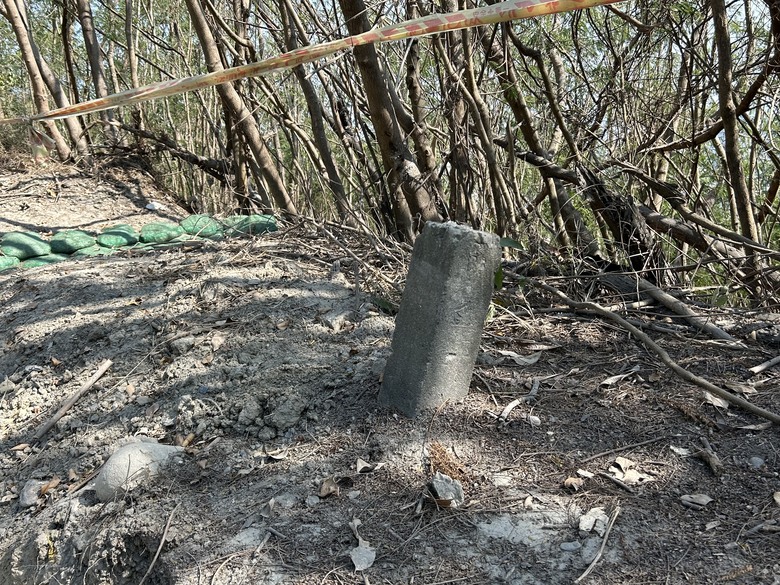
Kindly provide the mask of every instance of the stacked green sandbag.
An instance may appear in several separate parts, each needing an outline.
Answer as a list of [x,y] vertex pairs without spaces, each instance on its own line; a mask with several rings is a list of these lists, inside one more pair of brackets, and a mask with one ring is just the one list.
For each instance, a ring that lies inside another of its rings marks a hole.
[[139,240],[139,234],[133,227],[128,224],[120,224],[108,227],[103,229],[96,239],[99,245],[108,248],[116,248],[135,245]]
[[105,256],[114,254],[117,250],[113,248],[102,246],[99,244],[93,244],[93,245],[80,249],[74,252],[72,256]]
[[93,235],[81,230],[65,230],[57,233],[53,236],[50,242],[52,253],[71,254],[79,250],[96,245],[96,239]]
[[160,223],[150,223],[143,226],[140,233],[140,242],[148,244],[158,244],[170,242],[185,233],[183,229],[179,224],[159,222]]
[[51,248],[49,243],[36,233],[28,232],[11,232],[3,235],[0,241],[0,253],[6,256],[16,257],[20,260],[24,260],[33,257],[45,255],[51,253]]
[[242,216],[239,215],[226,217],[223,221],[226,235],[234,236],[243,235],[255,235],[277,231],[276,219],[270,215],[254,215]]
[[49,265],[69,259],[69,256],[62,254],[53,254],[53,253],[30,258],[21,262],[20,267],[26,269]]
[[6,270],[18,266],[20,263],[20,259],[15,257],[9,256],[0,256],[0,271]]
[[223,226],[219,221],[209,215],[201,214],[195,214],[184,219],[179,223],[185,233],[194,236],[198,236],[203,238],[218,239],[223,236]]

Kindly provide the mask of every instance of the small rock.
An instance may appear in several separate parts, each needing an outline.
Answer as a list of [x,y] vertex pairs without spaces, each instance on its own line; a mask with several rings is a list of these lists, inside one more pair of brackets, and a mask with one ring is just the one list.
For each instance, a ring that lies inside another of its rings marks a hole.
[[493,475],[492,480],[493,484],[497,487],[507,487],[513,485],[513,478],[511,474],[506,472],[498,472]]
[[331,311],[320,317],[321,322],[338,334],[348,323],[348,318],[351,312],[341,309],[337,309]]
[[111,501],[118,497],[123,497],[126,492],[131,490],[148,478],[159,474],[163,465],[172,454],[183,451],[182,447],[163,445],[153,442],[142,441],[127,444],[119,448],[106,462],[95,480],[94,487],[98,498],[103,502]]
[[765,462],[761,457],[754,456],[749,459],[749,465],[754,469],[759,469],[764,466]]
[[196,338],[191,335],[181,337],[173,340],[169,342],[169,346],[171,350],[174,354],[181,355],[185,354],[194,347],[196,342]]
[[560,549],[567,552],[572,552],[576,551],[580,549],[582,545],[577,541],[570,542],[564,542],[560,544]]
[[262,409],[260,405],[256,400],[249,398],[246,401],[238,417],[238,423],[241,425],[248,426],[254,424],[255,421],[262,416]]
[[19,505],[23,508],[29,508],[35,506],[37,503],[41,488],[48,482],[39,480],[29,479],[23,487],[19,497]]
[[230,550],[239,549],[243,549],[256,546],[261,543],[265,533],[265,530],[257,527],[250,527],[242,530],[229,540],[226,547]]
[[311,495],[306,498],[305,502],[308,507],[314,507],[320,503],[320,498],[315,495]]
[[606,513],[605,508],[601,507],[594,507],[580,517],[579,522],[579,526],[580,536],[585,537],[592,531],[593,531],[600,536],[603,536],[609,521],[609,517]]
[[436,500],[438,505],[442,507],[450,507],[454,508],[458,507],[464,503],[464,493],[461,483],[438,471],[434,476],[429,485],[430,492]]
[[274,500],[276,504],[285,509],[292,509],[296,505],[298,500],[296,496],[292,493],[287,492],[283,492],[274,496]]

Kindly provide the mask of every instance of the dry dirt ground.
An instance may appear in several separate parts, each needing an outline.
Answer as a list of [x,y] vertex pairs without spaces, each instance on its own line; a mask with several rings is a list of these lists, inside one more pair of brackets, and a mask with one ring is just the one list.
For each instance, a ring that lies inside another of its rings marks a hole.
[[[331,230],[336,242],[305,221],[257,238],[215,242],[198,249],[172,248],[152,253],[81,259],[41,268],[0,272],[0,585],[44,583],[117,584],[357,583],[386,584],[559,584],[780,583],[780,468],[778,431],[747,412],[713,406],[701,390],[675,377],[657,358],[624,331],[593,316],[574,313],[510,277],[496,294],[469,396],[413,421],[377,406],[377,395],[393,332],[393,316],[379,308],[399,299],[384,280],[402,282],[407,254],[387,249],[382,258],[368,242],[346,230]],[[96,229],[113,222],[140,226],[165,214],[175,219],[185,215],[139,170],[105,167],[89,174],[71,167],[30,168],[7,159],[0,170],[0,230]],[[777,367],[751,377],[747,369],[779,354],[775,326],[730,310],[700,309],[742,339],[743,348],[713,342],[682,327],[648,306],[633,316],[649,322],[655,313],[665,331],[647,330],[682,366],[771,410],[780,411]],[[88,482],[118,445],[137,435],[187,447],[160,474],[114,502],[99,503]],[[425,489],[436,470],[462,481],[466,501],[459,508],[439,508]],[[109,359],[113,364],[39,441],[34,434]],[[358,533],[377,556],[361,573],[353,565]],[[36,505],[23,509],[19,496],[29,480],[40,480]],[[166,211],[146,211],[149,201],[163,202]],[[359,459],[379,467],[359,474]],[[339,243],[355,251],[357,263]]]

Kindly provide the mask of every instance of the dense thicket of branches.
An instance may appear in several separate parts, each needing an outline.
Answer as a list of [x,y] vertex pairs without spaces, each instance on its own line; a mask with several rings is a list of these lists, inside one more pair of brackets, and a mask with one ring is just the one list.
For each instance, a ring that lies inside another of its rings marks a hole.
[[[514,238],[533,251],[554,251],[558,258],[638,271],[655,284],[735,286],[749,299],[773,302],[780,294],[777,247],[780,170],[778,106],[780,71],[780,0],[706,0],[654,2],[641,0],[626,4],[364,48],[290,71],[49,127],[61,154],[82,161],[108,153],[127,152],[145,158],[160,178],[194,210],[213,212],[236,208],[302,213],[412,240],[424,222],[450,218]],[[473,6],[452,1],[365,4],[363,0],[234,0],[219,3],[208,0],[30,0],[3,0],[4,31],[0,43],[0,94],[5,115],[20,115],[149,83],[232,66],[424,14]]]

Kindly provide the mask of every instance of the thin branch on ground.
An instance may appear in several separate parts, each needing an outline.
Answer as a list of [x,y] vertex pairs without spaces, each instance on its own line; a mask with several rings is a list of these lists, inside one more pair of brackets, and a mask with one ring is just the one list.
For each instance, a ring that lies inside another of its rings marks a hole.
[[755,405],[744,399],[725,390],[690,372],[675,362],[664,349],[645,333],[618,315],[593,302],[582,302],[571,299],[561,291],[547,284],[528,278],[527,282],[558,297],[573,309],[591,311],[617,324],[628,331],[648,349],[657,355],[663,363],[682,379],[700,387],[730,403],[740,407],[756,415],[771,421],[776,424],[780,423],[780,415]]
[[138,585],[143,585],[151,573],[155,564],[158,559],[164,545],[175,513],[181,504],[178,502],[171,512],[166,523],[163,533],[160,540],[160,543],[149,567]]
[[611,515],[609,523],[605,531],[601,545],[595,557],[583,574],[574,581],[575,584],[584,580],[592,571],[602,556],[610,533],[621,510],[621,509],[618,505]]
[[60,409],[45,423],[35,432],[34,437],[37,440],[41,439],[56,423],[103,375],[111,366],[113,361],[106,359],[101,364],[96,372],[87,382],[65,401]]

